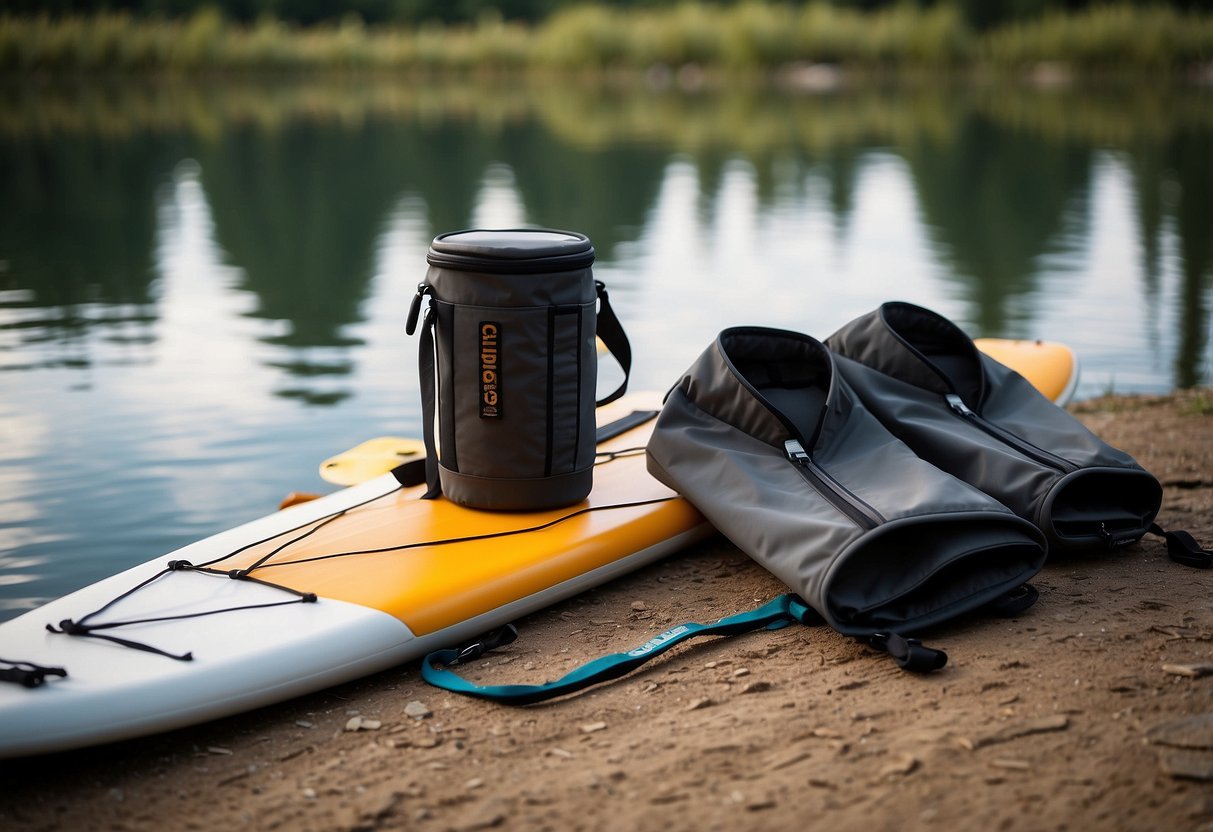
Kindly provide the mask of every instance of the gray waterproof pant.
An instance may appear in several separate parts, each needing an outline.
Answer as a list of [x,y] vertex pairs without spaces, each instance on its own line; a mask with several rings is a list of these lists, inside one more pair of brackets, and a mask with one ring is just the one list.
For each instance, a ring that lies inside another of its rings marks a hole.
[[838,631],[851,635],[916,631],[989,604],[1027,581],[1044,564],[1045,546],[1039,530],[988,495],[916,455],[877,418],[849,386],[829,349],[806,335],[761,328],[724,330],[684,375],[668,397],[648,446],[648,468],[654,476],[685,496],[727,537],[789,586]]

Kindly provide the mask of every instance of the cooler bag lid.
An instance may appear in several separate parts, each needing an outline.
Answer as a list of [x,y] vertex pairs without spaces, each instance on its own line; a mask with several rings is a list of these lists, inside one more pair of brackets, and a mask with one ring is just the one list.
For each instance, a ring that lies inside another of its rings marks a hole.
[[593,263],[595,252],[588,237],[576,232],[542,229],[510,229],[498,230],[471,229],[441,234],[433,239],[426,261],[433,266],[492,273],[557,272],[587,267]]

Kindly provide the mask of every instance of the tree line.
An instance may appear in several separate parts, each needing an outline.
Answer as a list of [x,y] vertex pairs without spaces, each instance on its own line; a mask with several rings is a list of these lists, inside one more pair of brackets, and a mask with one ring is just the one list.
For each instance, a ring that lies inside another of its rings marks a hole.
[[[565,8],[585,4],[586,0],[123,0],[6,0],[2,10],[9,15],[87,16],[107,12],[125,12],[137,17],[186,18],[210,7],[220,12],[225,19],[235,22],[251,22],[269,17],[287,23],[307,26],[340,21],[355,17],[368,24],[422,25],[428,23],[454,24],[475,22],[488,17],[534,24]],[[896,5],[929,8],[940,5],[955,5],[968,25],[979,31],[1006,23],[1038,17],[1052,11],[1074,11],[1101,4],[1101,0],[794,0],[778,4],[797,7],[815,3],[864,11],[875,11]],[[672,6],[689,0],[595,0],[594,4],[615,9],[648,9]],[[1208,8],[1207,0],[1129,0],[1135,5],[1158,7],[1163,5],[1187,11]],[[705,5],[728,7],[753,0],[715,0]]]

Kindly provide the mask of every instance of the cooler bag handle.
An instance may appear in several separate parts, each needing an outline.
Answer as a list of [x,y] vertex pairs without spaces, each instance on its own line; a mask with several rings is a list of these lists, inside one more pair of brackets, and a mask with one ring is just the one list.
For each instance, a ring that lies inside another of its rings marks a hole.
[[600,407],[619,399],[626,391],[629,378],[632,359],[630,344],[621,324],[610,305],[608,293],[603,282],[594,280],[600,305],[597,315],[596,333],[610,352],[616,359],[623,370],[624,378],[616,390],[596,403]]
[[[621,366],[624,374],[624,379],[615,391],[595,403],[600,407],[619,399],[626,392],[632,360],[630,343],[624,330],[609,301],[609,294],[603,281],[595,280],[596,293],[600,302],[596,320],[596,334]],[[415,330],[423,297],[433,292],[427,284],[421,283],[411,305],[406,324],[406,333],[411,336]],[[433,325],[428,313],[422,327],[427,328]],[[424,352],[426,334],[423,328],[422,341],[422,349]],[[433,373],[433,365],[430,361],[429,372]],[[427,379],[423,378],[421,383],[425,385]],[[432,349],[432,334],[429,342]],[[427,393],[423,388],[423,396]]]
[[[419,370],[422,410],[423,436],[425,451],[424,459],[427,489],[422,499],[435,499],[442,494],[439,472],[439,465],[434,430],[437,389],[436,385],[435,352],[433,331],[435,314],[433,307],[429,306],[426,310],[419,341]],[[415,323],[415,313],[411,312],[407,331],[411,336]]]

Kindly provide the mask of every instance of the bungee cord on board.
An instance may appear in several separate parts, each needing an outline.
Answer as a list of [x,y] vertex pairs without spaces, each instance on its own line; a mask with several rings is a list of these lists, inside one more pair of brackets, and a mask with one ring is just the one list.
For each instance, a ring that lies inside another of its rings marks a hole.
[[[544,522],[525,527],[481,534],[406,543],[385,547],[344,551],[285,560],[271,560],[322,529],[352,512],[394,495],[413,482],[415,471],[411,468],[424,464],[423,460],[413,460],[392,471],[399,483],[395,488],[351,506],[250,543],[205,563],[195,564],[183,559],[170,560],[163,569],[95,610],[77,619],[64,619],[57,625],[47,624],[46,629],[52,633],[106,640],[115,644],[181,661],[193,661],[193,652],[173,653],[155,646],[110,634],[105,631],[136,625],[197,618],[231,612],[317,602],[317,594],[264,580],[252,573],[275,567],[310,563],[341,558],[406,551],[413,549],[482,541],[539,532],[592,512],[642,507],[678,499],[675,495],[613,504],[582,507]],[[250,582],[297,596],[294,600],[242,605],[165,616],[91,623],[95,618],[151,584],[174,572],[186,572]],[[254,548],[305,529],[243,568],[221,569],[216,566]],[[595,466],[643,452],[644,448],[627,448],[596,454]],[[0,682],[7,679],[0,667]]]

